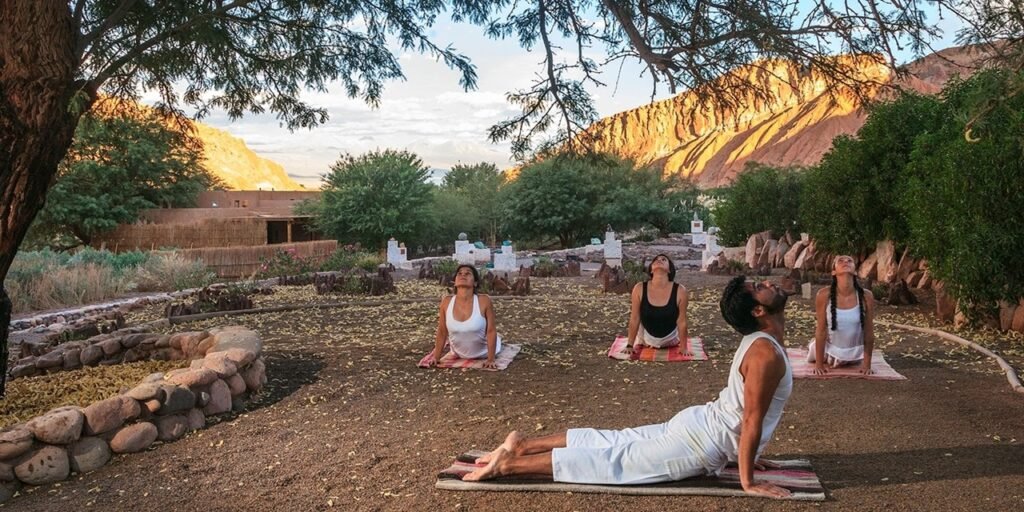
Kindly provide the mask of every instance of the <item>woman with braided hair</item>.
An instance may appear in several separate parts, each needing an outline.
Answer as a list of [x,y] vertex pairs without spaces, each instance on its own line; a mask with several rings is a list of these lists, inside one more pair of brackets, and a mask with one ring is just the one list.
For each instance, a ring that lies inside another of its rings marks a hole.
[[808,346],[808,362],[815,363],[814,375],[822,375],[828,373],[828,366],[835,367],[860,363],[860,374],[872,375],[871,360],[874,342],[873,320],[875,303],[871,291],[863,289],[857,281],[855,263],[852,256],[837,256],[833,264],[831,286],[820,290],[816,297],[816,323],[815,340]]

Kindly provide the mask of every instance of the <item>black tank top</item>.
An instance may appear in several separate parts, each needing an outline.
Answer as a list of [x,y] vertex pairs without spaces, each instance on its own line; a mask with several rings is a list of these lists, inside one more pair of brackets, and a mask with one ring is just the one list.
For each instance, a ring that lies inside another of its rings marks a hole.
[[667,304],[660,307],[656,307],[651,304],[648,299],[648,292],[647,288],[648,282],[644,282],[642,290],[642,301],[640,311],[640,321],[645,330],[654,337],[664,337],[670,334],[677,326],[677,322],[679,315],[679,310],[677,302],[677,295],[678,283],[673,283],[671,294]]

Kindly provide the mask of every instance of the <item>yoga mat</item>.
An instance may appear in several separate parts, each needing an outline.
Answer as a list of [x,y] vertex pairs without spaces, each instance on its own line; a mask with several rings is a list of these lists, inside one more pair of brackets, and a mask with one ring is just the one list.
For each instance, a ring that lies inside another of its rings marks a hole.
[[708,357],[704,350],[702,339],[698,337],[689,337],[690,356],[683,356],[679,354],[678,347],[673,347],[658,349],[645,345],[639,353],[633,352],[623,355],[622,350],[628,342],[628,338],[624,336],[617,336],[608,352],[608,357],[615,359],[623,360],[669,362],[675,362],[701,360],[707,360]]
[[807,348],[786,348],[791,364],[794,378],[811,379],[856,378],[871,380],[906,380],[906,377],[900,374],[885,361],[883,354],[880,350],[874,350],[872,357],[872,368],[875,373],[871,375],[863,375],[859,373],[860,364],[847,365],[836,368],[829,366],[827,375],[813,375],[814,363],[807,362]]
[[[495,356],[495,362],[498,369],[488,369],[483,367],[485,359],[464,359],[457,357],[454,353],[450,351],[441,357],[436,366],[439,368],[449,368],[478,369],[490,371],[496,371],[506,369],[521,349],[520,345],[502,343],[502,349]],[[422,368],[429,368],[427,362],[431,354],[429,353],[419,361],[418,366]]]
[[[434,488],[457,491],[510,491],[563,492],[658,496],[693,495],[716,496],[750,496],[742,490],[737,469],[733,464],[723,470],[720,475],[696,477],[674,482],[634,486],[616,485],[596,485],[555,482],[544,476],[524,476],[508,477],[480,482],[465,482],[461,480],[464,475],[484,465],[468,462],[488,453],[483,451],[472,451],[460,455],[449,467],[438,474]],[[772,461],[782,468],[755,472],[756,480],[771,483],[790,490],[793,494],[785,499],[807,501],[825,501],[825,491],[808,460],[790,460],[785,461]]]

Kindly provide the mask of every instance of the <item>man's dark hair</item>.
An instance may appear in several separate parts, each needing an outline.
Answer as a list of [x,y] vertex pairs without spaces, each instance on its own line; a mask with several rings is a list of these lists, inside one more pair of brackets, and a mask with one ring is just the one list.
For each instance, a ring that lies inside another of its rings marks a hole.
[[669,269],[668,274],[668,281],[674,281],[676,274],[676,268],[672,259],[667,254],[661,253],[654,256],[654,257],[648,265],[646,270],[649,278],[653,278],[652,266],[654,259],[660,256],[665,257],[668,262]]
[[758,331],[759,323],[753,313],[753,309],[759,304],[751,292],[746,286],[746,276],[735,276],[726,286],[720,301],[720,307],[723,318],[729,325],[742,334],[746,335]]
[[462,264],[457,267],[452,277],[452,282],[454,283],[455,276],[457,276],[459,272],[462,268],[468,268],[472,271],[474,278],[474,291],[478,290],[480,283],[480,277],[479,272],[475,266],[467,264]]

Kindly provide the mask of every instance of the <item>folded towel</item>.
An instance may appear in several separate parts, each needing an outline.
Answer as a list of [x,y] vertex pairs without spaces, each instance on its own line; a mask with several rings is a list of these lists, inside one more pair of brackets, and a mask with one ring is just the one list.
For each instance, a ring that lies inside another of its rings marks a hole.
[[828,372],[824,375],[813,375],[814,363],[807,362],[808,352],[806,348],[787,348],[786,351],[791,363],[794,378],[812,379],[857,378],[872,380],[907,380],[904,376],[895,371],[885,360],[881,350],[874,350],[872,357],[872,375],[864,375],[859,373],[860,363],[846,365],[834,368],[828,365]]
[[659,349],[644,345],[638,353],[633,351],[623,353],[629,338],[622,336],[617,336],[608,352],[608,357],[623,360],[630,360],[672,362],[702,360],[707,360],[708,357],[704,350],[702,339],[698,337],[690,337],[688,345],[691,356],[680,355],[678,346]]
[[[486,359],[466,359],[460,358],[451,351],[441,357],[436,366],[442,368],[482,369],[492,371],[502,370],[506,369],[522,348],[520,345],[502,343],[502,349],[495,356],[496,369],[483,368]],[[418,366],[422,368],[429,368],[430,352],[419,361]]]

